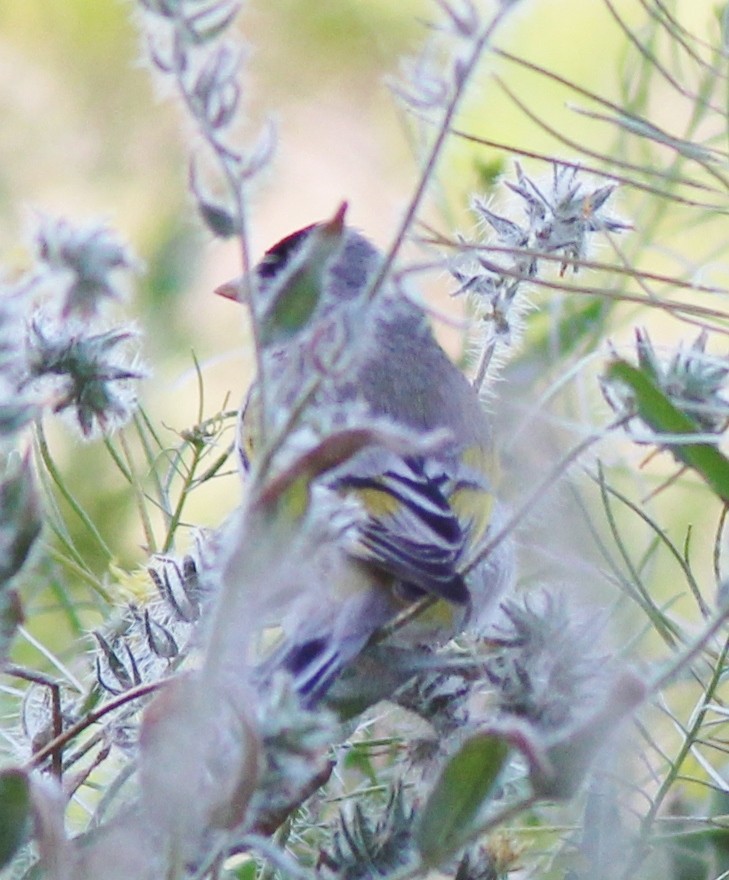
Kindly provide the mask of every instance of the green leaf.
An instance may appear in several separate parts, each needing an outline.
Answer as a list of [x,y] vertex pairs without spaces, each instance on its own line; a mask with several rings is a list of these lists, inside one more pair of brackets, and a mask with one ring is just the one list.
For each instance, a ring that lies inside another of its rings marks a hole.
[[[608,367],[607,379],[621,381],[631,389],[635,396],[638,415],[656,434],[688,435],[701,433],[699,426],[688,416],[675,406],[653,381],[641,370],[622,360],[617,360]],[[714,492],[724,501],[729,503],[729,461],[714,444],[703,442],[690,443],[665,443],[677,459],[700,474]]]
[[344,202],[331,220],[316,227],[310,234],[298,263],[295,257],[291,270],[282,273],[280,284],[271,291],[272,300],[261,319],[260,334],[261,341],[264,346],[286,342],[308,325],[324,294],[324,279],[330,260],[341,246],[344,233],[344,216],[347,208]]
[[23,842],[29,822],[30,806],[30,797],[28,780],[24,772],[18,769],[7,769],[0,772],[0,869],[9,863]]
[[451,855],[460,845],[465,843],[477,817],[488,798],[506,761],[510,747],[504,739],[491,733],[475,735],[467,741],[445,767],[421,814],[415,837],[420,854],[427,864],[435,865]]
[[358,770],[362,775],[366,777],[373,786],[378,783],[378,776],[371,757],[371,749],[368,742],[365,741],[360,743],[356,742],[352,744],[344,760],[344,766],[348,770]]
[[495,156],[485,161],[479,158],[474,159],[474,169],[478,179],[478,188],[481,190],[493,190],[504,173],[506,164],[502,156]]
[[224,876],[233,880],[255,880],[257,873],[257,867],[256,863],[252,858],[242,864],[230,870],[226,871]]
[[204,201],[198,195],[198,210],[203,220],[214,236],[223,239],[239,234],[239,225],[234,214],[223,206],[209,201]]

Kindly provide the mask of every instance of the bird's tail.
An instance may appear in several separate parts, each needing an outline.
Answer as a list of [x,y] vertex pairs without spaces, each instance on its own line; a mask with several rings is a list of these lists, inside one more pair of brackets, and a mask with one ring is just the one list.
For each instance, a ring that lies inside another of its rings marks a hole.
[[285,632],[281,641],[257,668],[257,678],[263,684],[271,680],[276,673],[283,671],[291,675],[294,687],[305,707],[313,708],[323,699],[342,672],[361,654],[373,633],[392,617],[396,610],[392,596],[382,589],[374,587],[363,593],[349,596],[336,607],[327,607],[326,601],[313,609],[301,609],[297,615],[298,621],[292,626],[284,626]]

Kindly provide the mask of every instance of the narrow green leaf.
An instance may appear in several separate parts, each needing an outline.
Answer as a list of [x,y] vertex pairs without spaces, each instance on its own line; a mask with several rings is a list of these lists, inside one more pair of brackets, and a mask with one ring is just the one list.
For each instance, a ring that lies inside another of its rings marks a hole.
[[7,769],[0,772],[0,869],[9,863],[22,844],[28,825],[30,809],[30,799],[28,779],[23,771],[16,769]]
[[0,545],[3,549],[0,561],[0,591],[4,589],[7,583],[18,573],[25,563],[41,531],[42,526],[41,507],[30,457],[27,453],[21,460],[8,467],[0,485]]
[[[617,360],[608,367],[607,377],[624,383],[634,392],[639,417],[657,434],[689,435],[701,433],[699,426],[693,420],[674,405],[671,401],[645,373],[625,361]],[[729,504],[729,460],[715,445],[704,442],[690,443],[667,443],[666,445],[678,460],[698,472],[720,498]]]
[[265,346],[286,342],[308,325],[324,294],[325,274],[331,259],[340,247],[343,241],[346,204],[344,202],[331,220],[314,228],[305,244],[300,263],[294,265],[291,271],[282,273],[280,285],[271,292],[272,299],[261,319],[260,330],[261,343]]
[[508,744],[501,738],[491,733],[475,735],[467,741],[445,767],[421,814],[416,832],[416,842],[422,858],[427,864],[435,865],[451,855],[460,844],[465,842],[476,818],[489,796],[505,763],[509,750]]
[[214,236],[223,239],[229,238],[235,235],[239,234],[239,224],[234,214],[223,206],[209,201],[204,201],[198,197],[198,210],[203,220]]

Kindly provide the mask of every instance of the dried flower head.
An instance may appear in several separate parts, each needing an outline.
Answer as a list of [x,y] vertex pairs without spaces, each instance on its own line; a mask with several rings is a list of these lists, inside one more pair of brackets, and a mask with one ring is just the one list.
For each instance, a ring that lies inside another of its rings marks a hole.
[[0,438],[12,438],[37,418],[41,412],[41,408],[31,393],[26,393],[12,382],[8,382],[4,377],[0,375]]
[[538,254],[560,254],[564,257],[560,270],[563,275],[571,262],[576,273],[579,268],[578,262],[585,257],[589,234],[602,231],[619,232],[631,228],[627,224],[609,215],[604,209],[616,186],[609,184],[586,190],[578,176],[578,168],[554,164],[550,189],[548,193],[516,163],[517,183],[505,181],[505,185],[522,200],[525,217],[520,224],[491,211],[482,199],[474,200],[474,210],[494,231],[501,245],[515,250],[526,249],[535,253],[522,255],[514,253],[517,269],[526,277],[532,277],[538,272]]
[[[693,421],[701,432],[719,434],[724,431],[729,421],[729,401],[725,396],[726,381],[729,374],[729,358],[711,355],[706,352],[707,334],[703,330],[690,346],[680,345],[673,354],[663,359],[658,356],[646,330],[636,329],[636,346],[638,365],[641,370],[673,404],[676,408]],[[631,416],[635,411],[634,399],[629,389],[612,382],[603,382],[603,390],[609,403],[620,415]]]
[[476,387],[481,388],[492,365],[498,366],[505,350],[519,337],[525,312],[529,306],[526,297],[529,282],[540,274],[545,257],[561,256],[561,274],[571,263],[576,273],[586,252],[591,235],[600,231],[619,232],[629,228],[627,224],[608,215],[604,208],[616,187],[610,184],[587,189],[579,179],[577,168],[554,164],[550,189],[546,191],[516,163],[516,182],[505,181],[505,185],[521,199],[524,217],[519,222],[493,211],[484,199],[475,197],[472,208],[496,241],[461,241],[462,246],[449,268],[458,285],[454,295],[468,293],[486,328],[486,338],[480,342],[481,360],[476,378]]
[[26,291],[22,286],[9,287],[0,287],[0,437],[8,438],[14,436],[37,416],[39,408],[32,395],[22,392],[18,387],[28,370],[25,344],[27,313],[33,302]]
[[23,341],[25,334],[26,317],[31,303],[26,291],[19,286],[0,286],[0,375],[11,381],[17,380],[25,371],[25,361]]
[[201,606],[207,592],[203,580],[204,557],[208,550],[208,536],[200,535],[191,551],[180,558],[169,555],[152,556],[145,572],[126,573],[120,569],[114,569],[119,593],[130,598],[121,618],[109,631],[93,633],[96,641],[95,664],[97,681],[104,690],[115,694],[142,682],[158,681],[169,674],[172,661],[178,662],[189,654],[196,642],[196,628],[201,616]]
[[414,820],[413,810],[406,804],[402,788],[396,785],[391,791],[384,809],[378,808],[376,818],[365,811],[362,800],[357,802],[349,819],[341,814],[332,839],[332,849],[321,857],[327,875],[348,880],[365,880],[374,876],[388,876],[407,865],[414,856],[413,828]]
[[83,436],[88,439],[99,431],[109,431],[127,421],[131,416],[136,405],[136,394],[133,383],[146,375],[129,354],[130,343],[137,339],[139,333],[132,327],[114,329],[99,333],[89,333],[82,327],[69,323],[63,326],[39,315],[32,321],[28,339],[29,374],[20,388],[32,386],[39,392],[45,391],[50,394],[54,412],[71,411]]
[[485,670],[489,680],[495,687],[497,704],[501,715],[525,720],[535,729],[548,734],[570,725],[590,712],[599,700],[605,680],[604,655],[596,650],[595,627],[574,618],[563,597],[543,593],[537,598],[532,598],[522,604],[510,599],[502,606],[507,622],[503,627],[502,649],[485,661]]
[[[393,701],[427,720],[443,740],[452,737],[457,732],[463,730],[470,720],[468,706],[468,702],[473,690],[472,669],[460,670],[453,668],[453,654],[447,649],[439,654],[447,671],[435,670],[431,672],[426,671],[414,677],[402,687],[398,689],[392,697]],[[438,654],[434,654],[432,659],[437,662]]]
[[194,623],[200,617],[200,603],[202,596],[202,588],[200,580],[199,561],[196,555],[188,554],[181,560],[168,556],[158,556],[153,558],[148,568],[149,575],[166,607],[168,616],[172,619],[187,623]]
[[122,298],[122,288],[119,282],[119,270],[135,270],[138,265],[127,248],[110,229],[97,223],[74,227],[64,218],[43,217],[36,234],[38,259],[55,282],[61,281],[63,291],[61,313],[64,318],[74,314],[84,318],[96,315],[105,300]]

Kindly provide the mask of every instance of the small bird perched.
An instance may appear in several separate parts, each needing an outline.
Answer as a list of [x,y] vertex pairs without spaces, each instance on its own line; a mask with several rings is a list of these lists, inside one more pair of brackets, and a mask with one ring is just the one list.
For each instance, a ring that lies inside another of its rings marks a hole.
[[[370,419],[418,439],[439,434],[443,440],[424,452],[404,453],[379,445],[365,447],[338,467],[314,480],[313,493],[330,527],[320,547],[322,575],[310,603],[287,617],[281,642],[262,666],[267,672],[288,669],[305,704],[312,705],[322,698],[340,673],[355,659],[376,631],[419,598],[432,595],[437,601],[396,635],[396,644],[442,644],[469,624],[478,628],[513,577],[513,561],[508,542],[500,544],[488,557],[463,574],[492,535],[501,512],[492,486],[495,460],[488,420],[475,390],[435,340],[424,312],[390,279],[371,297],[368,290],[383,257],[361,234],[343,224],[344,205],[331,221],[298,230],[269,249],[252,273],[253,312],[258,323],[262,373],[250,391],[239,425],[239,455],[244,470],[255,469],[284,425],[313,430],[315,437],[334,427]],[[237,298],[240,283],[231,281],[217,292]]]

